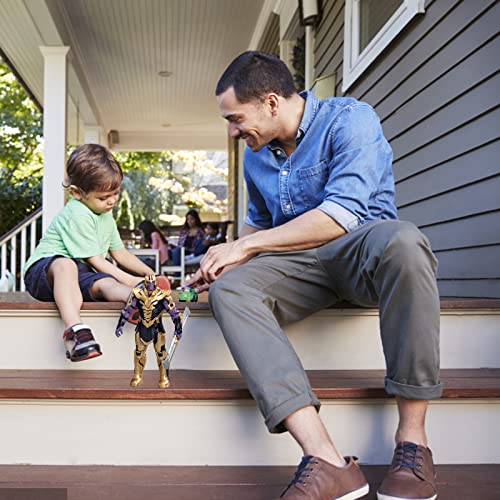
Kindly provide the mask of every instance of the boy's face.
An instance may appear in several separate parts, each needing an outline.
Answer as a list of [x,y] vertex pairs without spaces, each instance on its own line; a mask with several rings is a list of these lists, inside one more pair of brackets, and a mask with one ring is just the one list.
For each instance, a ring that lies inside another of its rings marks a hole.
[[72,195],[86,206],[93,212],[98,215],[111,211],[116,204],[119,198],[120,188],[110,191],[90,191],[89,193],[85,193],[80,189],[75,186],[71,186]]

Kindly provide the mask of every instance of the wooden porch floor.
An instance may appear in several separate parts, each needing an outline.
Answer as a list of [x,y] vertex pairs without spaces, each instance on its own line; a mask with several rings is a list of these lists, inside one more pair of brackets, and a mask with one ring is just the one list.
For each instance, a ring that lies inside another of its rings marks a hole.
[[[106,500],[110,499],[131,500],[270,500],[277,498],[293,475],[294,467],[118,467],[108,466],[51,466],[5,465],[0,467],[0,500]],[[442,465],[437,467],[439,500],[497,500],[500,496],[500,465]],[[375,500],[377,488],[383,478],[386,466],[362,466],[370,485],[370,493],[364,499]],[[43,489],[52,489],[52,493],[44,492]]]

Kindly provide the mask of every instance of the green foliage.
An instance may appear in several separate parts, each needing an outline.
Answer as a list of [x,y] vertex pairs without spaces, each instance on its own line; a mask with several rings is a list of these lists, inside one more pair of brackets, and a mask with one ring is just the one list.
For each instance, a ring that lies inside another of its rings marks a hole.
[[31,100],[5,64],[0,60],[0,166],[6,169],[5,174],[19,178],[35,175],[41,176],[41,170],[42,162],[40,146],[43,132],[42,115]]
[[2,207],[0,218],[0,236],[20,222],[35,209],[41,205],[41,192],[42,160],[41,145],[43,130],[41,114],[4,62],[0,60],[0,203]]
[[116,220],[117,226],[121,228],[134,229],[134,219],[132,214],[131,205],[131,201],[128,192],[124,189],[121,193],[121,197],[118,206],[119,206]]

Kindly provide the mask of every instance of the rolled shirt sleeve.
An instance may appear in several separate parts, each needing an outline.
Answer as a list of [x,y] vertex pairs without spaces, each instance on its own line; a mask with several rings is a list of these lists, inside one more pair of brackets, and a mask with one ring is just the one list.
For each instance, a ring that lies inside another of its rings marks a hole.
[[333,155],[332,159],[329,165],[329,174],[322,203],[317,207],[331,217],[348,232],[352,231],[364,223],[369,211],[370,198],[375,195],[382,177],[385,173],[383,166],[392,161],[392,151],[384,136],[379,119],[374,110],[368,105],[364,103],[358,103],[344,109],[337,118],[332,128],[330,139]]

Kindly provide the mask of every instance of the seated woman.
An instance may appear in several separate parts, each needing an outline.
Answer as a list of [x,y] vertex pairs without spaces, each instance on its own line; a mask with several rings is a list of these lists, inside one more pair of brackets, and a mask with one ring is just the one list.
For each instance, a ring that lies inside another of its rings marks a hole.
[[159,257],[161,265],[165,264],[168,260],[168,245],[167,241],[164,236],[160,230],[154,223],[149,220],[145,220],[140,223],[139,228],[143,234],[144,245],[146,248],[159,249]]
[[193,253],[198,244],[204,239],[204,233],[201,220],[197,211],[192,209],[187,212],[184,224],[180,232],[179,239],[177,245],[178,246],[168,251],[174,265],[180,265],[181,257],[181,248],[184,247],[186,255]]

